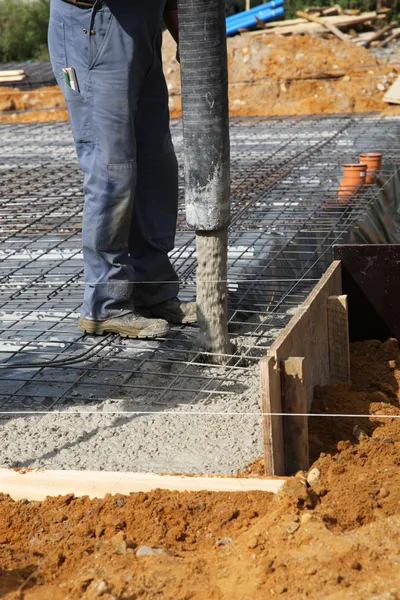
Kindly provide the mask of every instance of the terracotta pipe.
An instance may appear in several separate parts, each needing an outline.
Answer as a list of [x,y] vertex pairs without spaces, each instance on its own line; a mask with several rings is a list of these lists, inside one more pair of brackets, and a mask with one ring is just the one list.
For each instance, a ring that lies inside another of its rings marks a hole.
[[367,170],[365,183],[370,184],[375,183],[378,174],[381,168],[382,160],[382,153],[376,152],[366,152],[360,154],[359,158],[360,162],[367,165]]
[[356,191],[364,184],[366,179],[367,165],[362,163],[349,163],[344,165],[344,177],[339,186],[338,193],[338,198],[340,202],[347,202]]

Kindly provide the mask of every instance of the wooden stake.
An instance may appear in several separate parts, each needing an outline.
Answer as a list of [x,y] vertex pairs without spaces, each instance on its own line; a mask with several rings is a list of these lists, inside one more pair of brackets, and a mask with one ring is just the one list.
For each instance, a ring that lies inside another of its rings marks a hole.
[[347,295],[341,295],[339,296],[329,296],[327,310],[328,318],[328,332],[329,348],[330,378],[332,384],[342,382],[346,382],[350,380],[350,354]]
[[250,10],[251,6],[251,0],[246,0],[245,9],[246,10]]
[[[282,395],[282,407],[284,413],[307,413],[307,388],[305,378],[305,358],[291,357],[282,361],[281,367]],[[296,416],[292,417],[284,416],[283,424],[286,472],[292,474],[300,470],[307,470],[309,466],[308,421],[307,416],[303,417]]]
[[267,356],[261,360],[260,365],[261,396],[262,410],[264,414],[263,421],[264,447],[265,469],[265,474],[267,477],[277,475],[285,475],[285,470],[283,432],[282,416],[270,416],[269,413],[282,413],[280,382],[280,374],[276,367],[276,358]]

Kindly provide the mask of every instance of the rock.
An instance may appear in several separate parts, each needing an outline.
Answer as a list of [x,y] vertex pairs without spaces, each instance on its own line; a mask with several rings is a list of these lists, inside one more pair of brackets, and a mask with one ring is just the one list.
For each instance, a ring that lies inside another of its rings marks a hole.
[[352,78],[348,75],[346,75],[343,77],[343,81],[349,82],[351,79]]
[[379,91],[385,91],[386,88],[384,84],[382,83],[378,83],[377,86],[376,86]]
[[302,500],[306,501],[308,498],[308,493],[307,488],[304,482],[298,478],[289,478],[282,487],[279,491],[274,497],[274,501],[278,502],[285,498],[290,498],[294,500]]
[[278,585],[275,591],[278,594],[283,594],[287,592],[288,591],[287,587],[282,585]]
[[313,515],[310,513],[305,513],[301,515],[300,520],[300,521],[302,524],[306,524],[313,520]]
[[160,548],[152,548],[148,546],[144,545],[141,545],[136,552],[136,556],[153,556],[156,554],[162,554],[164,549]]
[[121,531],[120,531],[112,537],[110,541],[115,546],[115,550],[117,554],[125,554],[127,550],[128,546],[127,542],[126,541],[126,535]]
[[397,387],[395,390],[390,384],[384,383],[379,383],[379,390],[387,394],[389,398],[390,397],[396,399],[397,399]]
[[227,538],[222,538],[222,539],[217,541],[215,545],[218,547],[219,546],[223,546],[231,544],[233,540],[229,537],[225,537]]
[[308,474],[307,479],[307,483],[311,486],[315,485],[314,484],[319,482],[321,477],[321,471],[317,468],[313,468]]
[[381,488],[378,493],[379,498],[385,498],[389,496],[390,492],[385,488]]
[[369,400],[370,402],[389,403],[390,405],[390,399],[387,394],[381,391],[373,391],[369,396]]
[[394,360],[390,360],[388,363],[389,368],[391,369],[395,369],[396,367],[396,361]]
[[95,583],[94,590],[98,596],[102,596],[108,592],[110,588],[109,587],[108,583],[104,580],[101,580],[101,581],[96,584]]
[[124,507],[125,505],[125,500],[123,498],[119,498],[116,503],[118,507]]
[[136,555],[139,556],[153,556],[154,554],[153,549],[148,546],[144,545],[141,545],[136,552]]
[[358,425],[355,425],[353,429],[353,433],[354,437],[358,440],[366,439],[369,437],[367,433],[361,429]]
[[299,479],[304,483],[305,483],[307,475],[306,474],[304,471],[298,471],[295,475],[295,477]]
[[296,522],[292,522],[287,529],[287,533],[292,534],[299,529],[300,525],[300,524]]
[[359,571],[362,569],[362,565],[357,561],[355,560],[350,564],[351,569]]
[[117,554],[124,555],[122,554],[126,554],[127,550],[127,545],[126,541],[122,542],[120,543],[122,544],[117,545],[115,549]]

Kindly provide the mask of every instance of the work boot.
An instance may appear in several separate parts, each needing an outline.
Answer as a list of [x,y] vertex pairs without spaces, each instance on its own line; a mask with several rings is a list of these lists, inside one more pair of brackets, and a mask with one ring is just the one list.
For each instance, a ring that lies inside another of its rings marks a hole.
[[168,333],[169,329],[168,323],[164,320],[160,319],[148,319],[134,313],[129,313],[122,316],[99,321],[85,318],[80,318],[78,324],[80,330],[88,334],[95,334],[100,335],[108,333],[116,333],[123,337],[138,339],[152,339],[163,336]]
[[179,324],[188,324],[197,322],[197,308],[195,302],[185,302],[181,301],[177,298],[166,301],[151,307],[136,307],[138,311],[142,316],[150,318],[157,318],[164,319],[169,322]]

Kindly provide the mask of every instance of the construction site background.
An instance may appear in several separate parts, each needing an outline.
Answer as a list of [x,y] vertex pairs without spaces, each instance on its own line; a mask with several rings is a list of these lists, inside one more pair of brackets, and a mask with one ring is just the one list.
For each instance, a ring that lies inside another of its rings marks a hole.
[[[398,106],[385,103],[382,98],[399,74],[400,64],[397,45],[393,45],[378,57],[368,49],[333,38],[329,39],[308,35],[277,36],[261,34],[257,36],[250,32],[228,39],[229,72],[230,78],[230,112],[232,116],[269,116],[383,111],[387,114],[398,114]],[[68,120],[68,115],[63,96],[58,86],[52,85],[31,90],[6,86],[0,87],[0,123]],[[175,45],[169,34],[165,34],[164,45],[165,72],[170,94],[171,117],[181,117],[180,68],[175,58]]]
[[[47,32],[50,0],[0,0],[0,63],[12,61],[45,60],[49,58],[47,47]],[[285,0],[285,12],[286,18],[295,18],[297,10],[303,10],[306,6],[320,6],[319,0]],[[355,9],[363,11],[371,11],[377,8],[377,0],[340,0],[336,4],[345,9]],[[228,16],[245,9],[246,0],[226,0],[226,10]],[[392,12],[392,16],[396,21],[400,10],[400,0],[393,0],[389,3]],[[252,0],[251,5],[252,7],[262,3],[261,0]],[[380,1],[381,6],[385,6],[387,3]]]

